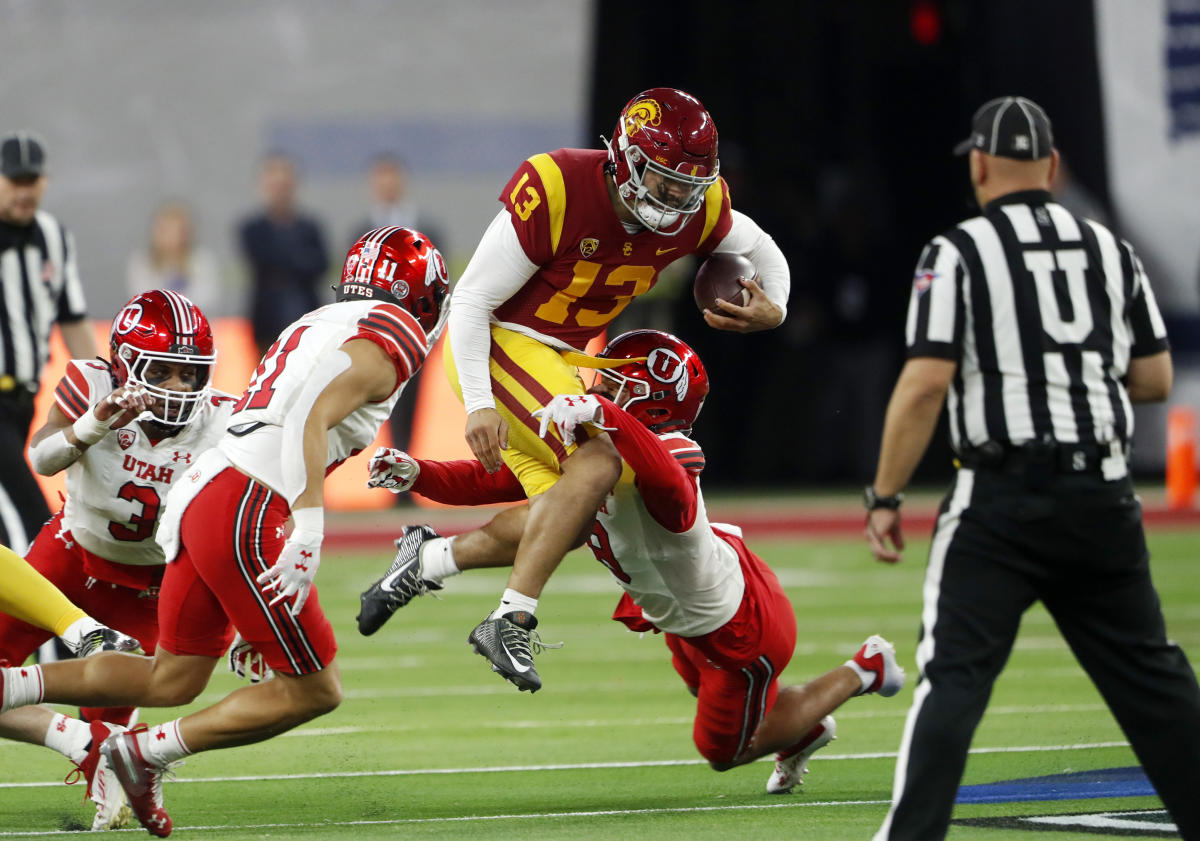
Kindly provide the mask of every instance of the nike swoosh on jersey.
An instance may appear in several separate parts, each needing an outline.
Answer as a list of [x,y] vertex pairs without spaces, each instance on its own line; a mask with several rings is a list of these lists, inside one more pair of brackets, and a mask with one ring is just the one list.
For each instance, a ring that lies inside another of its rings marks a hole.
[[669,248],[656,248],[656,255],[661,256],[661,255],[677,249],[677,247],[673,247]]

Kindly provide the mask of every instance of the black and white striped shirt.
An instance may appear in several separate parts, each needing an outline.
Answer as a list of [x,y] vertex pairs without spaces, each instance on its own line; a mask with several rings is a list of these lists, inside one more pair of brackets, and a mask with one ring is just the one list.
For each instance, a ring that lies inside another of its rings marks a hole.
[[36,392],[42,369],[49,357],[49,338],[53,324],[76,322],[86,317],[86,303],[76,261],[74,238],[52,215],[40,210],[29,226],[17,226],[0,221],[0,375],[9,390],[14,386]]
[[1131,246],[1094,221],[1076,218],[1042,190],[1012,193],[989,203],[982,214],[929,241],[917,264],[907,320],[908,357],[941,357],[958,363],[947,401],[953,448],[959,453],[990,440],[1010,446],[1049,438],[1060,443],[1128,443],[1133,431],[1133,414],[1123,381],[1131,359],[1167,350],[1166,330],[1143,267]]

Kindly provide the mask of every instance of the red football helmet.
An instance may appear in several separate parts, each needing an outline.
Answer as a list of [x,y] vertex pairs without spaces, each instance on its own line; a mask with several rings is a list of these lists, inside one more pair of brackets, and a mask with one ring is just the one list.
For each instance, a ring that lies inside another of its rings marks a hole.
[[708,376],[700,359],[693,349],[677,337],[661,331],[643,329],[624,333],[613,339],[598,356],[610,359],[630,359],[629,364],[607,369],[599,369],[598,373],[615,391],[602,390],[616,403],[656,433],[691,430],[709,390]]
[[449,289],[448,274],[443,256],[426,236],[411,228],[391,226],[375,229],[365,234],[352,246],[347,255],[336,297],[337,301],[357,299],[375,299],[397,304],[412,314],[424,329],[431,346],[440,333],[448,313],[445,301]]
[[719,167],[717,131],[710,115],[695,97],[673,88],[653,88],[638,94],[623,108],[613,138],[607,143],[610,166],[615,168],[616,183],[621,202],[649,229],[665,235],[677,234],[703,205],[705,191],[718,180]]
[[[168,290],[153,290],[135,295],[113,319],[110,334],[111,367],[119,387],[128,383],[140,385],[156,399],[149,411],[155,421],[170,427],[184,426],[196,417],[195,408],[207,395],[216,358],[212,330],[205,315],[184,295]],[[195,391],[184,391],[162,388],[158,377],[147,378],[147,369],[156,361],[196,366],[198,373]]]

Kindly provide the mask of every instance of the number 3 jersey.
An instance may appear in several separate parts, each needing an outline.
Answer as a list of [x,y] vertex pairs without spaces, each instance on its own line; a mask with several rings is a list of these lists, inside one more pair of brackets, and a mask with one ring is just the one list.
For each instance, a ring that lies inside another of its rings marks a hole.
[[[63,510],[63,527],[88,552],[115,563],[143,566],[164,564],[162,548],[153,540],[160,510],[170,486],[223,434],[233,408],[234,396],[212,391],[194,410],[199,415],[177,434],[154,442],[137,421],[108,433],[66,469],[67,496]],[[107,363],[97,360],[71,360],[55,392],[55,403],[71,422],[76,420],[115,390],[115,383]]]
[[303,490],[302,438],[304,419],[320,391],[332,380],[322,377],[323,367],[345,342],[356,339],[370,340],[382,348],[396,369],[397,386],[386,400],[363,404],[328,431],[326,472],[371,444],[392,410],[406,382],[419,370],[427,352],[427,338],[415,317],[397,305],[366,300],[331,303],[304,316],[285,329],[267,351],[229,421],[229,430],[218,446],[234,466],[291,501]]

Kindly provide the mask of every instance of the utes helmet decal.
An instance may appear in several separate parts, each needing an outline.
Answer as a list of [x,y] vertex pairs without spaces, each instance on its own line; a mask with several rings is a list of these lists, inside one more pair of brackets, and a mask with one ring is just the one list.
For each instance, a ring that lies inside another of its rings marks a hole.
[[[111,368],[119,386],[131,383],[141,386],[156,399],[148,411],[154,421],[169,427],[182,427],[196,418],[195,409],[207,395],[216,358],[212,331],[207,319],[197,306],[182,294],[167,290],[153,290],[135,295],[115,317],[110,332]],[[155,361],[195,366],[197,370],[195,390],[168,389],[161,386],[162,377],[146,372]]]
[[608,359],[630,359],[629,364],[599,370],[599,376],[616,384],[616,391],[611,400],[656,433],[691,430],[709,390],[708,376],[700,359],[693,349],[680,339],[662,331],[644,329],[624,333],[613,339],[599,355]]
[[719,178],[718,135],[711,116],[694,96],[672,88],[653,88],[637,95],[625,106],[618,120],[613,140],[607,142],[610,171],[614,173],[620,199],[645,227],[664,235],[676,235],[703,205],[705,193]]
[[443,257],[426,236],[411,228],[389,226],[373,230],[363,235],[350,249],[346,258],[340,283],[336,288],[338,301],[358,299],[376,299],[399,305],[415,317],[426,333],[431,346],[444,326],[448,311],[446,300],[449,288],[448,274]]

